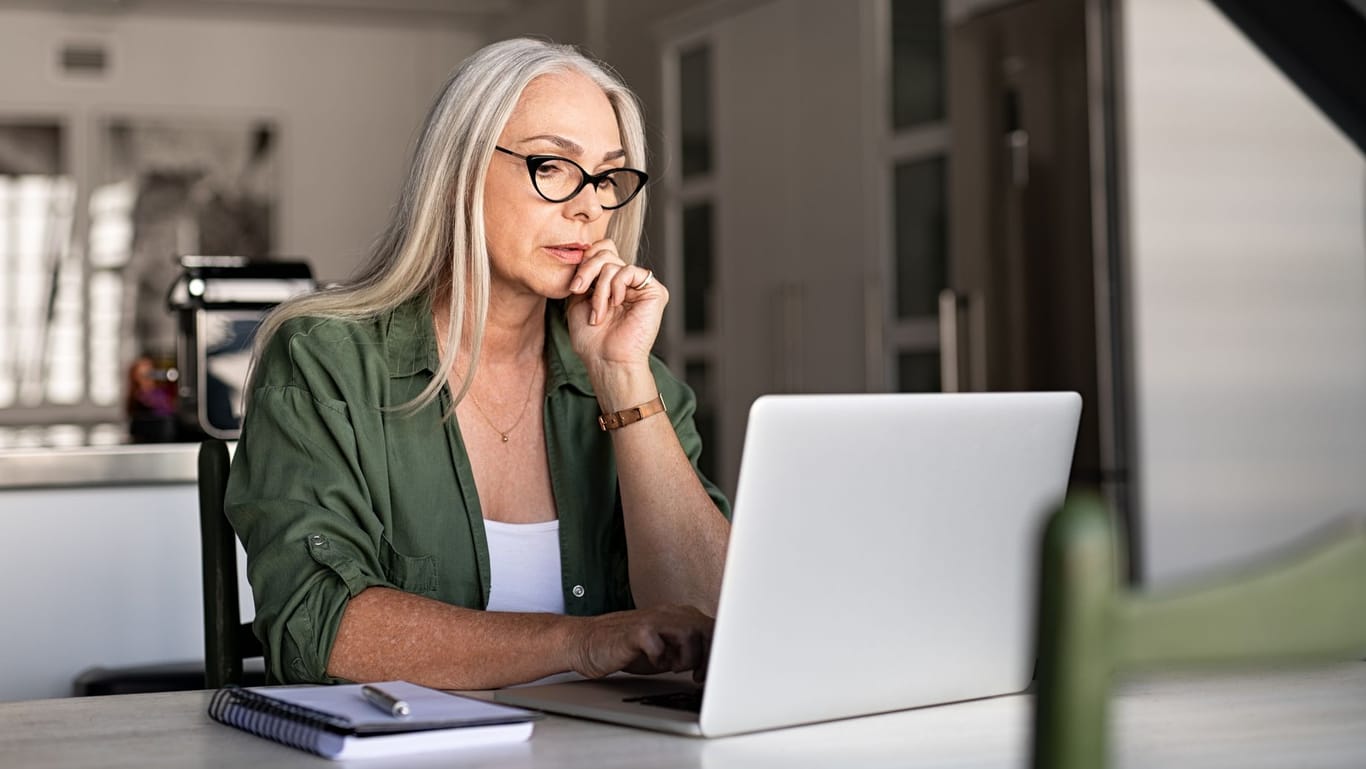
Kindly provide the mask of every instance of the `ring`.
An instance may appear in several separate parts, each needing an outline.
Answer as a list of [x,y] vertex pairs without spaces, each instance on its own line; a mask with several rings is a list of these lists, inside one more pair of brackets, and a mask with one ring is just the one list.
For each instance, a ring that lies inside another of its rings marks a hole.
[[653,279],[653,270],[647,270],[647,275],[640,283],[630,287],[637,290],[647,287]]

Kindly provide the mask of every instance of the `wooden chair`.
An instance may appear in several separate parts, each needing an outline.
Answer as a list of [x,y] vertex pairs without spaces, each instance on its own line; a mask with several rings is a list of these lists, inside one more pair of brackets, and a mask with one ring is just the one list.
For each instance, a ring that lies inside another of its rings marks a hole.
[[229,683],[254,684],[265,682],[262,676],[244,674],[244,659],[262,656],[263,650],[249,623],[243,624],[240,618],[235,534],[224,512],[224,500],[229,476],[230,460],[227,444],[220,440],[206,440],[201,445],[198,458],[198,483],[203,579],[205,658],[205,688],[215,689]]
[[1351,519],[1321,543],[1218,579],[1182,589],[1145,592],[1128,590],[1119,584],[1118,541],[1111,517],[1098,497],[1073,497],[1050,519],[1043,539],[1037,643],[1036,707],[1033,736],[1033,766],[1039,769],[1101,769],[1107,761],[1107,698],[1113,678],[1122,671],[1167,666],[1226,666],[1280,660],[1295,661],[1360,659],[1366,652],[1366,520]]

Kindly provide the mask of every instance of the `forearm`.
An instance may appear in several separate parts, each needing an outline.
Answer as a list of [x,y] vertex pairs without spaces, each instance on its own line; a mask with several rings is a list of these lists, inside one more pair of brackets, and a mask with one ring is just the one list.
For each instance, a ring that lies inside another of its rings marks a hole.
[[583,619],[550,614],[484,612],[459,607],[393,589],[372,587],[353,597],[346,607],[327,667],[328,675],[358,681],[401,679],[442,689],[488,689],[524,682],[573,669],[574,625]]
[[[685,453],[667,416],[659,414],[611,432],[623,504],[632,591],[638,607],[686,603],[714,617],[730,526],[703,487]],[[604,411],[615,411],[649,401],[658,394],[649,368],[599,376],[599,401]]]

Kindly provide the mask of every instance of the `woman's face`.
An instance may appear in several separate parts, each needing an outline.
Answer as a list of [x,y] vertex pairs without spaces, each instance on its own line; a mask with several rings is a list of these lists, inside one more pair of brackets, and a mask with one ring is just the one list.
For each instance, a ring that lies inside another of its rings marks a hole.
[[[604,238],[612,212],[603,210],[590,183],[567,201],[552,204],[536,192],[524,160],[497,151],[492,156],[485,183],[484,218],[494,284],[550,299],[569,296],[569,285],[588,247]],[[586,76],[575,72],[541,76],[528,83],[499,139],[498,146],[522,155],[554,155],[569,158],[592,174],[626,164],[614,109],[603,91]]]

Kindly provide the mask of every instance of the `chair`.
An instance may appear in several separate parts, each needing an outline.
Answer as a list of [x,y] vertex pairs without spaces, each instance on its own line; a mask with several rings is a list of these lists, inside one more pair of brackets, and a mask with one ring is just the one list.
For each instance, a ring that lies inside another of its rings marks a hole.
[[201,445],[198,458],[198,484],[203,578],[205,658],[204,682],[205,688],[216,689],[230,683],[263,683],[265,678],[244,674],[244,659],[263,656],[263,648],[249,624],[242,623],[240,618],[235,534],[224,512],[224,502],[231,460],[226,443],[220,440],[206,440]]
[[1038,616],[1036,702],[1033,742],[1033,767],[1055,769],[1098,769],[1106,763],[1107,696],[1113,677],[1122,670],[1174,666],[1236,665],[1277,660],[1296,661],[1360,659],[1366,652],[1366,520],[1352,519],[1323,542],[1225,578],[1177,590],[1135,592],[1118,585],[1117,553],[1123,551],[1105,505],[1094,496],[1071,497],[1049,521],[1043,539]]

